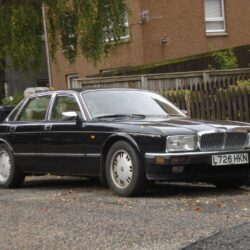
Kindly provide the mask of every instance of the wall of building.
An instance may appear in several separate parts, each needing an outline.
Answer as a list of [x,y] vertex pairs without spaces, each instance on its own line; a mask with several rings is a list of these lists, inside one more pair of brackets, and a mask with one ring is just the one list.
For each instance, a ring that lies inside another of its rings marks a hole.
[[[161,60],[178,58],[192,55],[205,53],[213,49],[220,49],[250,44],[250,31],[249,27],[250,23],[250,18],[248,14],[250,10],[250,0],[225,0],[225,8],[226,30],[227,35],[223,34],[215,36],[209,36],[206,34],[205,21],[205,6],[204,0],[142,0],[144,9],[149,10],[149,15],[152,19],[148,23],[144,25],[144,63],[146,64]],[[162,46],[160,44],[160,38],[164,38],[167,40],[167,44]]]
[[140,0],[128,0],[130,8],[133,12],[129,19],[130,28],[130,32],[131,36],[129,40],[125,41],[119,45],[116,51],[116,55],[111,55],[110,58],[104,59],[95,66],[94,66],[93,62],[87,60],[80,55],[71,66],[65,59],[60,50],[57,51],[56,58],[57,58],[56,62],[52,64],[52,78],[53,86],[57,89],[67,88],[67,75],[78,74],[80,78],[86,77],[86,76],[94,74],[99,73],[99,70],[104,70],[114,68],[129,67],[137,65],[140,65],[144,63],[143,52],[143,46],[142,42],[143,38],[142,25],[141,27],[140,20],[141,4]]
[[44,56],[42,60],[41,66],[39,69],[35,70],[31,68],[24,72],[16,70],[11,64],[11,60],[7,58],[6,62],[5,73],[5,80],[7,84],[8,88],[8,94],[11,95],[15,94],[15,92],[23,92],[26,88],[30,87],[45,86],[49,84],[48,75],[48,70],[46,58],[45,53],[45,49],[44,47],[44,52],[43,54]]
[[[249,30],[250,19],[249,15],[250,11],[250,0],[241,0],[239,5],[239,0],[225,0],[226,28],[227,34],[223,34],[219,36],[207,36],[205,28],[205,19],[204,0],[127,0],[132,13],[129,19],[131,39],[119,45],[115,55],[112,55],[95,66],[92,62],[87,60],[80,55],[74,64],[70,65],[65,59],[59,50],[56,55],[57,61],[52,66],[52,81],[53,85],[56,89],[67,88],[67,75],[78,74],[80,78],[97,74],[103,70],[131,67],[159,62],[170,59],[180,58],[192,55],[205,53],[214,49],[220,49],[250,44],[250,28]],[[141,24],[141,12],[148,12],[148,22]],[[165,39],[166,43],[161,44]]]

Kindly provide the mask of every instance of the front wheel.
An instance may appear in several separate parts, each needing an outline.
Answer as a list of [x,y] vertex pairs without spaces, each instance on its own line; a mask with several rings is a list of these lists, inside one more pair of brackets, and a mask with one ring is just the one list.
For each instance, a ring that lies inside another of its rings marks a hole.
[[145,169],[136,151],[130,144],[125,141],[118,141],[111,147],[108,153],[106,163],[106,172],[108,184],[112,191],[116,194],[120,196],[127,197],[142,195],[145,191],[146,186]]
[[231,178],[223,180],[217,180],[213,182],[216,187],[220,189],[237,189],[244,185],[245,184],[246,184],[248,178],[246,177],[242,177],[240,178]]
[[23,183],[25,175],[24,174],[19,168],[19,167],[15,165],[12,153],[11,152],[8,148],[8,147],[4,145],[0,145],[0,187],[5,188],[11,188],[18,187]]

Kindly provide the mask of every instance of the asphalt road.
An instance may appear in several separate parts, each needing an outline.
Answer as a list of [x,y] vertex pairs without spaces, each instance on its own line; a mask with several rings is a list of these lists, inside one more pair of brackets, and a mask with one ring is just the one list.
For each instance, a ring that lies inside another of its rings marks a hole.
[[[182,249],[186,246],[188,250],[193,249],[250,249],[250,241],[249,237],[250,227],[250,187],[245,187],[237,191],[219,191],[211,185],[169,184],[150,186],[146,196],[141,198],[120,198],[114,195],[107,189],[96,182],[80,179],[52,177],[46,176],[42,177],[29,177],[23,188],[16,190],[0,190],[0,249],[116,249]],[[241,241],[243,248],[238,248]]]

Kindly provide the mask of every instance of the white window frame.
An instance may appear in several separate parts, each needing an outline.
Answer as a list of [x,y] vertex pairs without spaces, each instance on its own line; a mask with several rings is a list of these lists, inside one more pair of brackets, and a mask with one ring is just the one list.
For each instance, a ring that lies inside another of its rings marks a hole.
[[67,83],[68,89],[72,89],[74,87],[70,85],[72,85],[72,80],[74,80],[79,79],[79,75],[77,74],[70,74],[66,76],[67,78]]
[[[221,33],[226,31],[225,16],[225,9],[224,0],[219,0],[221,1],[222,9],[222,17],[207,18],[206,15],[206,7],[205,10],[205,23],[206,33]],[[207,23],[209,22],[223,22],[223,29],[209,30],[207,30]]]
[[129,27],[128,14],[126,14],[127,16],[126,20],[127,20],[124,24],[124,25],[127,29],[128,31],[127,35],[121,37],[121,39],[129,39],[130,37],[129,31]]

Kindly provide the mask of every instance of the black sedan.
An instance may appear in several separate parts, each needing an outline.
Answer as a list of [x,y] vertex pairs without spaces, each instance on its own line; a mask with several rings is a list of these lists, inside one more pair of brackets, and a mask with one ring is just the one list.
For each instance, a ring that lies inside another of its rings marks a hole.
[[192,120],[187,117],[174,105],[159,95],[152,92],[130,89],[103,89],[101,90],[57,91],[40,93],[24,100],[17,106],[0,126],[0,186],[4,188],[18,187],[22,184],[26,175],[32,174],[36,175],[48,173],[58,175],[83,176],[94,178],[98,177],[103,184],[108,184],[112,191],[121,196],[130,196],[139,195],[144,192],[148,181],[199,181],[210,182],[219,187],[241,187],[250,174],[249,156],[250,152],[250,124],[237,122],[219,122]]

